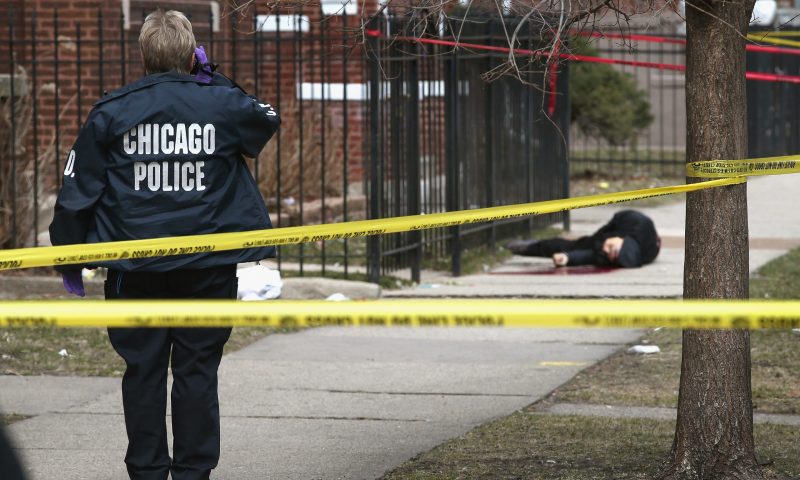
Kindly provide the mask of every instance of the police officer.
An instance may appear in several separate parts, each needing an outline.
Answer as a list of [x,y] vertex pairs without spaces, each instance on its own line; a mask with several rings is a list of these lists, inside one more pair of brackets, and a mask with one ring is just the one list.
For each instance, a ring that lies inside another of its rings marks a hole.
[[[271,226],[264,202],[242,156],[256,157],[278,127],[281,120],[271,106],[249,96],[222,75],[212,73],[204,64],[200,75],[191,75],[196,46],[190,22],[181,12],[157,10],[146,17],[138,39],[147,76],[97,101],[68,157],[50,231],[53,245],[115,241],[265,229]],[[195,328],[187,329],[108,329],[112,345],[128,364],[122,382],[123,403],[129,444],[125,460],[131,480],[165,480],[171,472],[173,480],[208,479],[219,458],[220,444],[217,374],[223,348],[232,330],[224,328]],[[116,261],[110,264],[105,289],[106,299],[236,298],[236,264],[274,256],[274,247]],[[173,379],[172,393],[173,459],[169,456],[165,421],[168,368],[171,360]],[[79,266],[59,266],[67,291],[84,296]]]

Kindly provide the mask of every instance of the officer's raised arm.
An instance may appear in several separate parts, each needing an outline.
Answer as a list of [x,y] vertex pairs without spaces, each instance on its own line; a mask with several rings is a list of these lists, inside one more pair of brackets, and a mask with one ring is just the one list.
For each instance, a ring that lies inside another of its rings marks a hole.
[[268,141],[277,131],[281,122],[279,115],[270,104],[262,102],[250,95],[242,95],[232,114],[240,135],[242,153],[249,157],[256,157]]

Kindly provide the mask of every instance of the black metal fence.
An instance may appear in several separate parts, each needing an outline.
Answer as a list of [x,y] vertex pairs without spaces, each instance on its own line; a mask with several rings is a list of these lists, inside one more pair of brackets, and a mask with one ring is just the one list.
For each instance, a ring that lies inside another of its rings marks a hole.
[[[358,40],[359,18],[344,11],[321,20],[318,10],[260,13],[256,4],[247,18],[221,17],[214,12],[189,12],[199,44],[204,44],[211,60],[249,92],[274,104],[284,118],[283,128],[256,159],[249,160],[276,227],[332,222],[472,208],[568,196],[566,149],[568,116],[566,68],[558,75],[558,99],[549,118],[544,114],[541,69],[527,74],[530,86],[508,77],[486,85],[479,76],[501,61],[501,54],[387,41],[405,22],[401,19],[388,19],[377,28],[388,38],[370,38],[366,47]],[[94,99],[143,75],[137,44],[138,30],[146,12],[131,12],[125,17],[108,5],[78,19],[59,17],[59,11],[10,13],[0,36],[0,98],[4,111],[0,145],[0,219],[0,249],[47,244],[46,232],[65,157]],[[360,239],[281,247],[278,262],[282,271],[351,277],[365,274],[371,279],[408,269],[412,279],[419,279],[419,270],[432,262],[447,262],[454,273],[459,275],[463,250],[480,245],[492,246],[498,237],[527,232],[534,227],[569,217],[564,215]],[[479,23],[465,30],[464,41],[501,45],[496,23]],[[538,39],[529,34],[524,40],[534,47]]]
[[[487,83],[481,77],[506,60],[506,53],[397,40],[402,37],[429,38],[407,29],[417,22],[393,18],[379,25],[380,36],[371,38],[370,89],[370,172],[380,172],[370,177],[370,216],[374,218],[469,209],[568,197],[568,176],[566,154],[568,127],[568,69],[561,68],[554,92],[546,82],[544,64],[527,65],[520,78],[503,77]],[[450,267],[454,275],[462,273],[461,255],[467,249],[482,246],[493,248],[498,237],[530,233],[530,229],[569,219],[566,212],[560,215],[550,215],[506,222],[495,222],[391,235],[372,239],[370,254],[380,250],[380,271],[387,272],[410,267],[412,279],[419,280],[419,270],[424,258],[450,258]],[[460,42],[490,46],[508,46],[500,21],[471,19],[468,23],[451,22],[447,26],[442,38],[452,38],[449,29],[460,32]],[[542,38],[532,32],[521,37],[529,50],[543,45]],[[374,280],[379,272],[378,256],[372,256],[371,273]],[[551,112],[546,111],[551,92],[554,98]],[[513,20],[505,19],[507,28],[513,28]]]
[[[624,144],[615,145],[598,136],[587,135],[573,126],[570,147],[570,162],[572,175],[588,171],[614,176],[669,176],[680,177],[684,176],[686,127],[685,80],[683,72],[625,65],[586,67],[588,68],[611,68],[632,78],[648,100],[653,122]],[[794,108],[800,100],[800,84],[748,80],[747,84],[749,157],[786,155],[800,153],[800,109]],[[685,54],[685,35],[676,33],[676,28],[672,27],[626,30],[624,40],[615,36],[620,31],[612,30],[611,36],[593,41],[598,56],[627,61],[683,65]],[[800,56],[784,53],[747,52],[747,71],[800,76]],[[667,41],[653,42],[636,39],[637,34],[659,37]]]
[[[748,141],[749,157],[761,157],[800,154],[800,108],[800,84],[759,81],[747,81]],[[766,53],[762,52],[747,52],[747,67],[749,71],[787,75],[800,76],[800,55]],[[752,32],[757,34],[758,30]]]
[[[686,120],[685,99],[685,80],[683,72],[625,65],[583,64],[578,74],[592,75],[594,70],[609,69],[619,72],[631,79],[649,106],[652,122],[624,141],[609,141],[610,135],[584,133],[573,124],[570,147],[570,163],[573,176],[587,171],[610,176],[682,176],[685,164]],[[597,56],[617,60],[658,64],[684,64],[685,45],[670,42],[654,43],[631,39],[632,35],[643,34],[678,40],[686,38],[674,33],[674,28],[666,29],[649,28],[641,30],[633,29],[624,32],[625,39],[614,35],[620,33],[618,29],[611,31],[609,37],[592,39],[590,44],[595,50]],[[629,117],[632,111],[620,112],[616,105],[603,104],[610,116]],[[619,125],[609,124],[609,130]]]

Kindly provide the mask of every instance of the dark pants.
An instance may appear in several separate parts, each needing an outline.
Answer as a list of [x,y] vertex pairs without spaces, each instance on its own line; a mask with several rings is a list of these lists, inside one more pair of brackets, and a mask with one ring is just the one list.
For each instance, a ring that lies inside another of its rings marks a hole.
[[545,257],[552,257],[552,254],[584,249],[591,250],[594,245],[594,239],[588,235],[574,240],[570,240],[558,237],[556,237],[540,240],[532,240],[522,247],[519,253],[521,255]]
[[23,480],[26,478],[23,474],[19,461],[10,443],[3,433],[1,426],[0,428],[0,472],[3,480]]
[[[131,480],[166,480],[170,471],[174,480],[204,480],[209,478],[210,472],[217,465],[220,453],[220,428],[217,373],[224,346],[231,333],[231,328],[108,328],[109,337],[115,350],[125,361],[127,366],[122,382],[123,406],[129,443],[125,460]],[[179,270],[168,272],[123,272],[109,270],[105,288],[106,299],[178,299],[201,298],[235,299],[237,287],[236,265],[197,270]],[[169,456],[165,418],[166,414],[167,374],[170,359],[173,377],[172,393],[173,460]]]

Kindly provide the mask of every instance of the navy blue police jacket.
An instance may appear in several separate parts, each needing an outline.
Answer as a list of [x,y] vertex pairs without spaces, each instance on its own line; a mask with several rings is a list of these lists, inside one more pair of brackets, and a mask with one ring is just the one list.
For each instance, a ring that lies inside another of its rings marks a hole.
[[[281,119],[272,107],[248,95],[223,76],[216,74],[210,85],[201,84],[193,76],[168,72],[147,76],[104,97],[96,103],[67,158],[63,179],[49,231],[52,245],[78,244],[255,230],[271,228],[271,223],[262,197],[243,157],[256,157],[278,128]],[[258,260],[276,255],[274,246],[249,249],[118,260],[110,263],[92,263],[124,271],[166,271],[178,269],[196,269]],[[82,267],[74,265],[55,265],[62,272]]]

